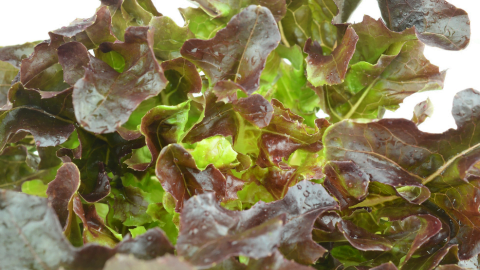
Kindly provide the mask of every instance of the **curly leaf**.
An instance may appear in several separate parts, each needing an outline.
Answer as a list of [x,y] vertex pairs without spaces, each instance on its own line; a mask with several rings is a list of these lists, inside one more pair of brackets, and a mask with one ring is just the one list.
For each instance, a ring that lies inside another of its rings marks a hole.
[[358,62],[363,61],[374,64],[378,61],[382,54],[386,54],[387,50],[393,45],[408,41],[417,39],[414,28],[409,28],[397,33],[388,29],[382,19],[376,20],[367,15],[365,15],[362,22],[354,24],[351,26],[355,31],[359,38],[357,43],[355,52],[350,63],[350,66]]
[[48,196],[48,201],[57,214],[60,224],[64,230],[67,237],[71,233],[65,230],[70,229],[70,224],[75,217],[73,213],[73,202],[74,196],[80,185],[80,173],[77,167],[72,163],[65,163],[58,169],[57,174],[54,180],[48,184],[48,187],[46,192]]
[[177,58],[162,63],[161,66],[164,71],[165,76],[169,82],[165,89],[161,94],[162,101],[164,105],[176,105],[186,101],[188,98],[189,94],[200,93],[202,88],[202,80],[195,66],[187,60],[183,58]]
[[274,19],[270,11],[266,8],[258,6],[249,6],[240,13],[232,18],[226,27],[218,32],[215,37],[209,40],[204,40],[192,39],[185,42],[181,50],[182,56],[191,61],[202,69],[208,77],[212,86],[222,80],[231,80],[243,86],[248,93],[252,93],[259,88],[260,73],[264,68],[267,56],[272,50],[276,48],[280,40],[280,36]]
[[358,36],[353,28],[349,27],[346,31],[341,43],[333,51],[331,55],[325,56],[323,54],[323,50],[318,42],[312,42],[309,38],[306,43],[304,50],[308,55],[306,59],[307,63],[306,71],[308,80],[315,87],[327,84],[330,85],[339,84],[344,81],[348,66],[348,64],[354,53],[356,44],[359,37]]
[[140,130],[145,137],[146,143],[150,152],[152,157],[150,163],[146,164],[139,164],[129,165],[136,170],[144,170],[155,162],[162,148],[166,147],[169,144],[178,142],[186,124],[190,107],[190,103],[188,101],[175,106],[158,106],[152,109],[143,116]]
[[[449,216],[459,224],[460,230],[456,238],[459,244],[459,256],[463,259],[478,254],[477,248],[478,242],[476,238],[469,236],[475,233],[475,218],[478,214],[478,206],[476,202],[476,179],[469,182],[468,177],[474,177],[466,172],[480,159],[479,144],[476,126],[479,116],[480,94],[473,90],[466,90],[458,93],[455,99],[453,109],[453,115],[458,126],[457,130],[450,130],[442,134],[430,134],[419,131],[415,124],[407,120],[381,120],[377,122],[364,124],[345,121],[333,126],[326,134],[324,142],[326,146],[326,156],[328,160],[353,160],[362,171],[370,176],[370,181],[377,181],[395,187],[398,194],[410,202],[418,204],[425,201],[431,195],[431,201],[446,211]],[[455,147],[450,143],[456,142]]]
[[[25,132],[31,133],[35,139],[36,145],[40,147],[55,146],[65,142],[75,129],[73,124],[68,121],[47,113],[39,109],[27,108],[19,107],[3,113],[0,117],[0,149],[3,149],[7,143],[15,142],[22,138],[26,135]],[[37,123],[43,123],[40,125]]]
[[126,43],[103,43],[100,49],[104,52],[116,51],[125,58],[125,69],[123,73],[119,73],[105,63],[88,54],[85,48],[82,53],[82,57],[89,58],[89,64],[84,69],[84,77],[76,82],[73,92],[73,102],[77,120],[87,130],[98,133],[110,133],[127,121],[130,115],[143,100],[156,95],[165,87],[166,81],[161,68],[155,58],[151,47],[153,35],[152,30],[147,27],[132,27],[127,29],[125,36]]
[[[216,202],[212,194],[207,194],[194,197],[187,202],[181,216],[180,234],[177,246],[179,254],[183,254],[192,260],[200,260],[199,265],[210,264],[230,256],[241,254],[245,256],[257,258],[270,256],[271,248],[279,244],[279,250],[289,259],[294,259],[299,262],[309,264],[315,261],[326,252],[324,248],[312,241],[310,233],[314,222],[322,212],[336,208],[337,204],[328,194],[322,186],[304,181],[291,188],[283,199],[269,204],[261,203],[256,204],[249,210],[240,212],[223,209]],[[264,227],[280,225],[276,228],[279,234],[276,238],[275,233],[271,233],[272,237],[268,236],[268,241],[256,242],[259,240],[245,237],[256,232],[261,233]],[[246,250],[241,250],[246,244],[250,248]],[[225,245],[230,249],[218,248]],[[201,245],[208,241],[208,246]],[[240,242],[237,238],[244,239]]]
[[352,119],[361,118],[374,119],[381,116],[382,107],[394,110],[398,108],[400,103],[407,97],[417,92],[442,89],[446,72],[440,72],[438,68],[430,63],[423,55],[424,45],[419,41],[412,40],[396,46],[392,50],[394,54],[382,55],[376,64],[371,64],[367,62],[359,62],[351,66],[346,76],[344,83],[331,86],[327,85],[317,91],[321,98],[325,99],[326,112],[331,116],[330,121],[337,122],[346,119]]
[[285,14],[286,10],[286,5],[285,0],[248,0],[244,1],[228,0],[193,0],[198,3],[206,13],[213,17],[230,17],[238,13],[241,9],[246,7],[250,5],[254,5],[263,6],[269,9],[277,21],[281,20]]
[[187,152],[184,148],[177,144],[171,144],[162,149],[157,161],[156,168],[156,174],[163,187],[168,192],[177,200],[175,209],[178,213],[182,209],[185,201],[197,194],[201,194],[209,191],[215,192],[217,200],[222,200],[226,195],[226,180],[223,174],[211,164],[206,167],[203,171],[199,170],[191,154]]

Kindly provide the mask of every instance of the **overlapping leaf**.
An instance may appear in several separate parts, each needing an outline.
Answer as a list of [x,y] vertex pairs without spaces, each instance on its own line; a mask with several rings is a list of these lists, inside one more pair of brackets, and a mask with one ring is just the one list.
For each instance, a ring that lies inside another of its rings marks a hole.
[[162,232],[158,229],[150,230],[145,234],[134,239],[126,239],[113,249],[94,245],[88,245],[77,249],[71,246],[63,236],[61,228],[54,211],[48,205],[46,199],[5,190],[1,190],[0,197],[1,208],[0,215],[4,227],[1,238],[2,254],[7,255],[0,263],[1,268],[24,269],[41,269],[50,268],[54,269],[62,266],[68,269],[102,269],[106,261],[116,253],[132,254],[136,257],[142,259],[151,259],[174,251]]
[[52,180],[55,176],[56,164],[53,167],[49,166],[45,167],[41,166],[42,162],[42,157],[38,154],[34,154],[35,147],[30,145],[17,145],[15,146],[8,146],[4,148],[0,154],[0,159],[3,165],[2,165],[0,170],[2,177],[0,177],[0,188],[5,189],[14,189],[18,190],[23,183],[30,180],[36,179],[42,183]]
[[192,39],[185,42],[181,50],[182,56],[191,61],[202,69],[208,77],[212,86],[222,80],[231,80],[241,85],[249,94],[258,89],[261,69],[263,70],[267,56],[278,44],[280,40],[280,34],[271,12],[266,8],[258,6],[249,6],[237,15],[233,17],[226,27],[218,32],[215,37],[209,40],[202,40]]
[[[336,203],[320,185],[304,181],[291,188],[284,199],[268,204],[260,203],[253,206],[250,210],[239,212],[225,210],[219,206],[212,194],[198,195],[187,202],[181,216],[181,229],[177,247],[179,254],[184,256],[195,265],[206,266],[235,255],[243,255],[258,258],[270,256],[276,246],[288,258],[304,263],[312,263],[325,253],[325,249],[311,240],[311,236],[305,232],[310,231],[316,218],[321,212],[336,208]],[[269,227],[270,234],[264,230]]]
[[185,126],[188,116],[188,112],[190,107],[189,102],[185,102],[176,106],[158,106],[149,111],[142,119],[141,130],[146,139],[146,143],[152,156],[150,164],[136,164],[131,167],[137,170],[144,170],[148,166],[152,165],[156,161],[161,149],[165,147],[169,144],[178,142]]
[[348,27],[339,46],[334,49],[331,55],[327,56],[323,56],[323,50],[318,42],[313,42],[313,45],[311,39],[307,40],[304,51],[310,55],[306,58],[307,63],[307,73],[309,82],[315,87],[327,84],[330,85],[340,84],[344,81],[349,62],[355,51],[355,47],[358,39],[358,36],[353,29],[353,28]]
[[203,171],[199,170],[192,156],[184,148],[177,144],[170,144],[162,149],[157,161],[156,168],[156,174],[162,185],[167,192],[171,193],[176,200],[176,211],[179,212],[183,208],[184,202],[195,195],[207,192],[215,192],[217,201],[224,200],[227,195],[227,182],[225,177],[220,171],[210,164]]
[[110,41],[115,41],[115,39],[110,33],[110,14],[107,8],[103,7],[98,10],[96,15],[88,19],[78,19],[72,22],[70,26],[66,27],[50,32],[50,41],[43,42],[37,45],[33,53],[29,58],[22,60],[20,72],[20,81],[28,88],[35,88],[44,91],[52,91],[57,92],[68,88],[68,85],[64,82],[62,66],[58,63],[57,48],[64,43],[70,40],[75,40],[82,43],[90,49],[97,47],[100,43]]
[[[43,147],[52,146],[56,146],[66,141],[70,135],[74,130],[73,124],[69,121],[60,118],[38,109],[19,107],[3,113],[0,117],[0,149],[3,149],[7,143],[15,142],[23,138],[27,132],[32,134],[35,140],[37,146]],[[42,122],[41,126],[37,125]]]
[[75,83],[73,94],[73,101],[76,117],[80,124],[88,130],[99,133],[110,133],[125,122],[136,107],[145,99],[156,95],[165,87],[166,81],[161,68],[155,58],[151,47],[153,31],[146,27],[131,27],[126,30],[124,43],[103,43],[101,49],[104,52],[116,51],[124,57],[126,66],[123,73],[119,73],[105,63],[91,56],[86,49],[77,43],[68,43],[69,48],[74,47],[79,50],[76,54],[76,58],[69,58],[71,62],[64,64],[68,70],[71,64],[75,67],[82,68],[83,63],[90,63],[85,68],[83,77]]
[[262,130],[261,137],[258,143],[260,149],[260,153],[256,164],[265,167],[276,165],[281,162],[283,158],[287,159],[296,149],[304,149],[312,152],[316,152],[322,149],[321,138],[326,127],[324,124],[327,124],[321,119],[316,119],[314,129],[302,123],[303,119],[299,116],[294,114],[282,104],[276,100],[272,100],[274,110],[273,117],[269,125]]
[[287,11],[285,16],[281,23],[282,30],[284,35],[283,43],[287,46],[299,45],[303,47],[308,39],[311,38],[317,41],[327,53],[333,52],[337,38],[337,31],[334,25],[331,24],[334,17],[338,12],[338,8],[333,0],[321,1],[313,1],[303,0],[297,1],[287,0]]
[[[327,131],[325,139],[327,158],[333,160],[353,160],[362,171],[369,176],[369,181],[376,181],[394,186],[398,194],[409,201],[415,203],[420,203],[429,198],[431,193],[431,200],[444,210],[457,222],[460,229],[456,238],[459,244],[460,258],[470,258],[478,253],[475,248],[478,244],[476,238],[469,236],[475,229],[475,218],[478,214],[478,209],[475,205],[476,196],[475,179],[469,181],[467,170],[478,161],[478,145],[475,124],[478,118],[479,94],[476,90],[466,90],[457,94],[454,103],[453,114],[458,126],[457,130],[450,130],[442,134],[431,134],[420,132],[413,122],[405,120],[386,120],[365,124],[344,121]],[[452,140],[456,142],[455,147],[451,145]]]
[[241,9],[246,7],[249,5],[260,5],[268,8],[271,12],[277,21],[281,20],[285,14],[286,10],[286,5],[285,0],[251,0],[243,1],[221,0],[195,0],[210,16],[215,17],[233,17],[231,16],[238,13]]
[[201,92],[202,86],[202,81],[195,66],[187,60],[183,58],[177,58],[172,60],[163,62],[161,66],[164,71],[165,75],[169,82],[164,91],[162,91],[162,101],[164,105],[176,105],[188,100],[188,94],[192,94]]
[[74,249],[62,235],[62,230],[58,221],[55,212],[47,204],[47,200],[43,198],[32,196],[11,191],[0,190],[0,217],[2,228],[0,231],[1,252],[5,257],[0,263],[0,267],[8,269],[37,269],[56,268],[71,261],[75,251]]
[[20,82],[13,84],[9,91],[9,101],[13,108],[23,108],[40,109],[44,112],[62,118],[67,119],[71,121],[75,121],[75,117],[72,102],[72,95],[73,89],[69,88],[60,92],[49,93],[32,89],[26,89]]
[[408,41],[392,50],[396,52],[391,55],[382,55],[376,64],[372,64],[365,62],[359,62],[353,65],[347,73],[344,83],[317,89],[317,93],[325,100],[325,111],[331,116],[330,121],[337,122],[345,119],[360,118],[374,119],[383,116],[384,109],[396,110],[403,99],[416,92],[441,89],[445,76],[445,72],[440,72],[438,68],[430,63],[423,55],[424,45],[418,41]]
[[206,138],[217,135],[230,136],[235,140],[241,126],[245,125],[245,120],[259,127],[263,127],[268,126],[272,118],[272,106],[265,98],[260,95],[255,95],[237,100],[232,104],[221,101],[217,103],[217,96],[211,92],[206,94],[206,102],[204,112],[204,118],[198,123],[193,126],[185,136],[183,141],[191,143],[200,141]]
[[[361,24],[345,24],[360,0],[196,0],[200,7],[180,9],[186,22],[182,28],[158,12],[150,0],[103,0],[92,18],[74,20],[70,25],[50,32],[50,40],[0,48],[0,161],[0,188],[20,190],[33,196],[1,190],[0,199],[0,253],[5,257],[0,262],[1,269],[93,269],[113,268],[258,269],[427,269],[475,266],[480,249],[479,232],[479,144],[476,124],[480,119],[480,94],[472,89],[458,93],[452,110],[458,128],[438,135],[420,132],[417,127],[431,113],[429,104],[419,103],[412,121],[398,119],[368,120],[382,117],[386,109],[395,110],[404,98],[416,92],[442,88],[445,74],[423,57],[423,43],[451,50],[463,49],[470,39],[469,15],[445,2],[378,0],[386,23],[366,16]],[[316,118],[319,108],[330,116],[329,121]]]

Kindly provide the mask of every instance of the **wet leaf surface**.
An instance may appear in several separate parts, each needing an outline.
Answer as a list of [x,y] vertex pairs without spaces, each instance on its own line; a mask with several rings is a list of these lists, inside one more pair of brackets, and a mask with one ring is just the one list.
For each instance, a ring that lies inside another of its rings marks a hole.
[[[110,133],[126,121],[135,108],[145,99],[156,95],[166,86],[166,80],[160,67],[153,54],[152,47],[153,31],[146,27],[131,27],[126,30],[124,43],[103,43],[100,49],[104,52],[116,51],[125,58],[125,69],[123,73],[119,73],[105,63],[91,56],[85,49],[84,54],[89,58],[90,64],[85,69],[85,75],[75,83],[73,93],[73,101],[76,118],[83,127],[90,131],[100,133]],[[109,115],[114,117],[105,117]]]
[[[364,17],[362,23],[346,23],[359,5],[360,0],[194,0],[199,8],[180,8],[185,24],[178,25],[158,11],[151,0],[102,0],[91,18],[80,19],[48,33],[51,39],[0,48],[0,242],[0,269],[58,269],[72,270],[131,269],[246,269],[391,270],[478,269],[480,210],[480,135],[476,126],[480,119],[480,93],[469,88],[455,96],[452,112],[457,128],[438,134],[423,133],[417,127],[434,113],[429,99],[415,106],[413,119],[383,119],[387,110],[396,111],[405,98],[418,92],[442,89],[446,74],[424,57],[424,44],[457,51],[469,45],[470,23],[467,13],[444,1],[378,0],[384,20]],[[317,119],[324,112],[326,119]]]
[[407,28],[415,26],[418,38],[426,44],[448,50],[460,50],[465,48],[468,44],[470,40],[470,21],[468,15],[465,11],[454,6],[446,1],[432,1],[424,0],[418,1],[383,0],[378,1],[383,17],[389,28],[395,31],[402,31]]

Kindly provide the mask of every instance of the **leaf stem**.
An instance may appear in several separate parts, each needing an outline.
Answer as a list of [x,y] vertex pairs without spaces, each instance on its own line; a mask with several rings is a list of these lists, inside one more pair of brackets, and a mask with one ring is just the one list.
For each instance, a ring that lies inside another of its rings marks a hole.
[[280,31],[281,37],[281,39],[284,44],[287,48],[290,48],[291,46],[285,36],[282,24],[281,23],[280,21],[278,24],[278,26]]
[[477,144],[459,153],[453,157],[448,160],[445,164],[440,167],[432,174],[421,183],[424,184],[424,185],[435,179],[438,176],[451,165],[454,161],[463,156],[474,150],[480,147],[480,143]]

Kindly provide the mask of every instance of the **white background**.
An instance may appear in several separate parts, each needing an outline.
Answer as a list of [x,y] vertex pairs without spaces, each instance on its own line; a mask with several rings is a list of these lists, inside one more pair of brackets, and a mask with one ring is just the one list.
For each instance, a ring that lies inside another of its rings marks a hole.
[[[404,118],[411,119],[414,106],[419,102],[423,101],[429,97],[435,106],[434,116],[420,126],[421,130],[431,132],[442,132],[450,128],[455,128],[455,124],[451,114],[452,100],[457,92],[467,88],[473,88],[480,91],[480,0],[448,0],[452,4],[469,12],[471,23],[472,33],[470,45],[464,51],[447,51],[431,47],[426,47],[425,54],[428,59],[443,70],[448,69],[444,90],[418,93],[406,99],[396,112],[387,111],[385,118]],[[93,16],[100,2],[95,0],[0,0],[0,46],[20,44],[30,41],[49,39],[47,32],[67,25],[76,18],[87,18]],[[164,15],[170,17],[180,25],[185,24],[177,8],[197,5],[186,0],[153,0],[158,11]],[[364,0],[352,16],[349,22],[361,22],[365,13],[374,18],[380,18],[380,12],[376,0]]]

